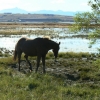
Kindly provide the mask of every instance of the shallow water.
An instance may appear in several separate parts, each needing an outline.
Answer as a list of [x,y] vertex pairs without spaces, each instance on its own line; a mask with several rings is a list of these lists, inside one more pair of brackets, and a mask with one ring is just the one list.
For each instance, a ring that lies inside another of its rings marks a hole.
[[[50,38],[53,40],[57,42],[61,42],[60,48],[60,52],[85,52],[94,53],[98,53],[97,48],[100,48],[100,39],[97,39],[96,45],[95,43],[90,49],[89,45],[90,47],[90,40],[89,40],[86,38],[76,37],[78,38],[71,37],[73,34],[70,34],[68,33],[67,29],[62,29],[56,28],[55,27],[54,32],[56,35],[56,37]],[[15,45],[20,38],[23,37],[27,37],[32,39],[38,37],[42,37],[45,35],[41,34],[43,35],[38,34],[40,35],[32,34],[28,34],[24,35],[14,35],[4,36],[0,35],[0,48],[5,48],[9,50],[14,50],[15,46]],[[40,28],[36,28],[28,29],[30,28],[26,28],[24,29],[31,30],[37,30]],[[44,29],[46,30],[50,30],[52,29],[46,28]],[[74,35],[78,35],[76,34],[74,34]],[[42,30],[44,30],[43,28]],[[67,32],[68,34],[66,34]],[[77,33],[79,34],[81,33]],[[61,38],[62,37],[64,38]]]
[[[61,42],[60,48],[60,52],[71,52],[69,51],[76,52],[86,52],[93,53],[97,52],[97,48],[100,47],[100,39],[98,39],[98,43],[97,43],[90,48],[89,49],[89,45],[90,41],[88,39],[76,38],[72,38],[58,39],[54,38],[53,40],[57,42]],[[5,48],[10,50],[14,50],[15,45],[20,38],[24,36],[22,35],[15,35],[17,36],[5,37],[0,37],[0,48]],[[35,38],[39,36],[31,35],[30,36],[24,35],[25,36],[31,38]],[[40,37],[42,37],[41,35]]]

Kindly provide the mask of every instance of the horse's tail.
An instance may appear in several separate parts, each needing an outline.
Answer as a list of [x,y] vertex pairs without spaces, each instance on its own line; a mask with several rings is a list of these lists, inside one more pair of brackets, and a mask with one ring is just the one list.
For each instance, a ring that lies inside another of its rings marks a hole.
[[21,51],[20,46],[22,46],[23,42],[27,39],[25,38],[21,38],[17,43],[15,47],[13,60],[16,60],[18,56],[18,52]]
[[18,56],[17,51],[15,48],[13,60],[16,60],[17,58],[17,54]]
[[16,44],[14,52],[13,60],[16,61],[18,55],[17,50],[17,44]]

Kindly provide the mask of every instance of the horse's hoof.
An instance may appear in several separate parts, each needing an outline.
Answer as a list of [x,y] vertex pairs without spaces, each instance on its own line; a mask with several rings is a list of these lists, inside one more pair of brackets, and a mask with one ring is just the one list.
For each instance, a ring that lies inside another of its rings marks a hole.
[[54,62],[58,62],[56,59]]

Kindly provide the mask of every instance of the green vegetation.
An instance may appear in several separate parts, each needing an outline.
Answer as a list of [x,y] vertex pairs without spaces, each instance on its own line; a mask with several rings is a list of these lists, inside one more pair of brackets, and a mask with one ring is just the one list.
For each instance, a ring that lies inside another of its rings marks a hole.
[[[46,74],[42,74],[41,71],[42,71],[41,67],[42,67],[40,63],[40,71],[37,72],[39,73],[34,73],[34,69],[32,73],[27,72],[26,74],[22,72],[24,71],[18,72],[16,68],[12,67],[13,66],[17,63],[12,60],[12,57],[0,58],[0,99],[3,100],[48,100],[46,99],[51,100],[99,100],[100,96],[100,72],[100,62],[99,57],[96,61],[96,59],[91,60],[91,55],[87,53],[75,53],[69,52],[71,53],[60,53],[58,58],[59,58],[57,63],[54,63],[53,59],[49,59],[53,57],[52,53],[49,53],[47,56],[48,59],[46,59],[47,72]],[[29,58],[32,62],[33,58]],[[94,55],[92,53],[92,55],[94,59]],[[83,58],[89,58],[84,60]]]
[[[100,1],[98,0],[89,0],[88,5],[91,6],[92,12],[89,12],[79,13],[74,16],[74,20],[75,22],[71,27],[71,31],[72,31],[76,32],[81,30],[81,31],[85,32],[83,31],[87,31],[88,34],[89,32],[89,38],[93,41],[91,42],[92,44],[96,42],[97,36],[99,39],[100,35]],[[91,30],[92,27],[92,32]]]
[[0,48],[0,57],[8,57],[12,55],[12,52],[8,50],[5,48]]
[[93,29],[94,27],[94,23],[92,26],[91,24],[92,20],[91,22],[92,18],[93,20],[94,14],[89,12],[86,12],[82,13],[77,13],[74,17],[75,24],[72,25],[71,30],[72,31],[76,32],[80,31],[84,31],[88,32],[90,30],[88,29]]

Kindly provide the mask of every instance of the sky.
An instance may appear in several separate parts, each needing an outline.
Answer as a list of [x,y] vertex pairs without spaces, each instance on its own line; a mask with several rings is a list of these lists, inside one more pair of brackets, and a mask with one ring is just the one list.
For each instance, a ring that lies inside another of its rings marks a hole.
[[24,10],[28,11],[32,11],[47,10],[51,10],[55,11],[59,10],[66,11],[75,11],[73,12],[78,11],[91,11],[91,7],[88,6],[88,1],[90,0],[0,0],[0,10],[9,9],[17,7]]

